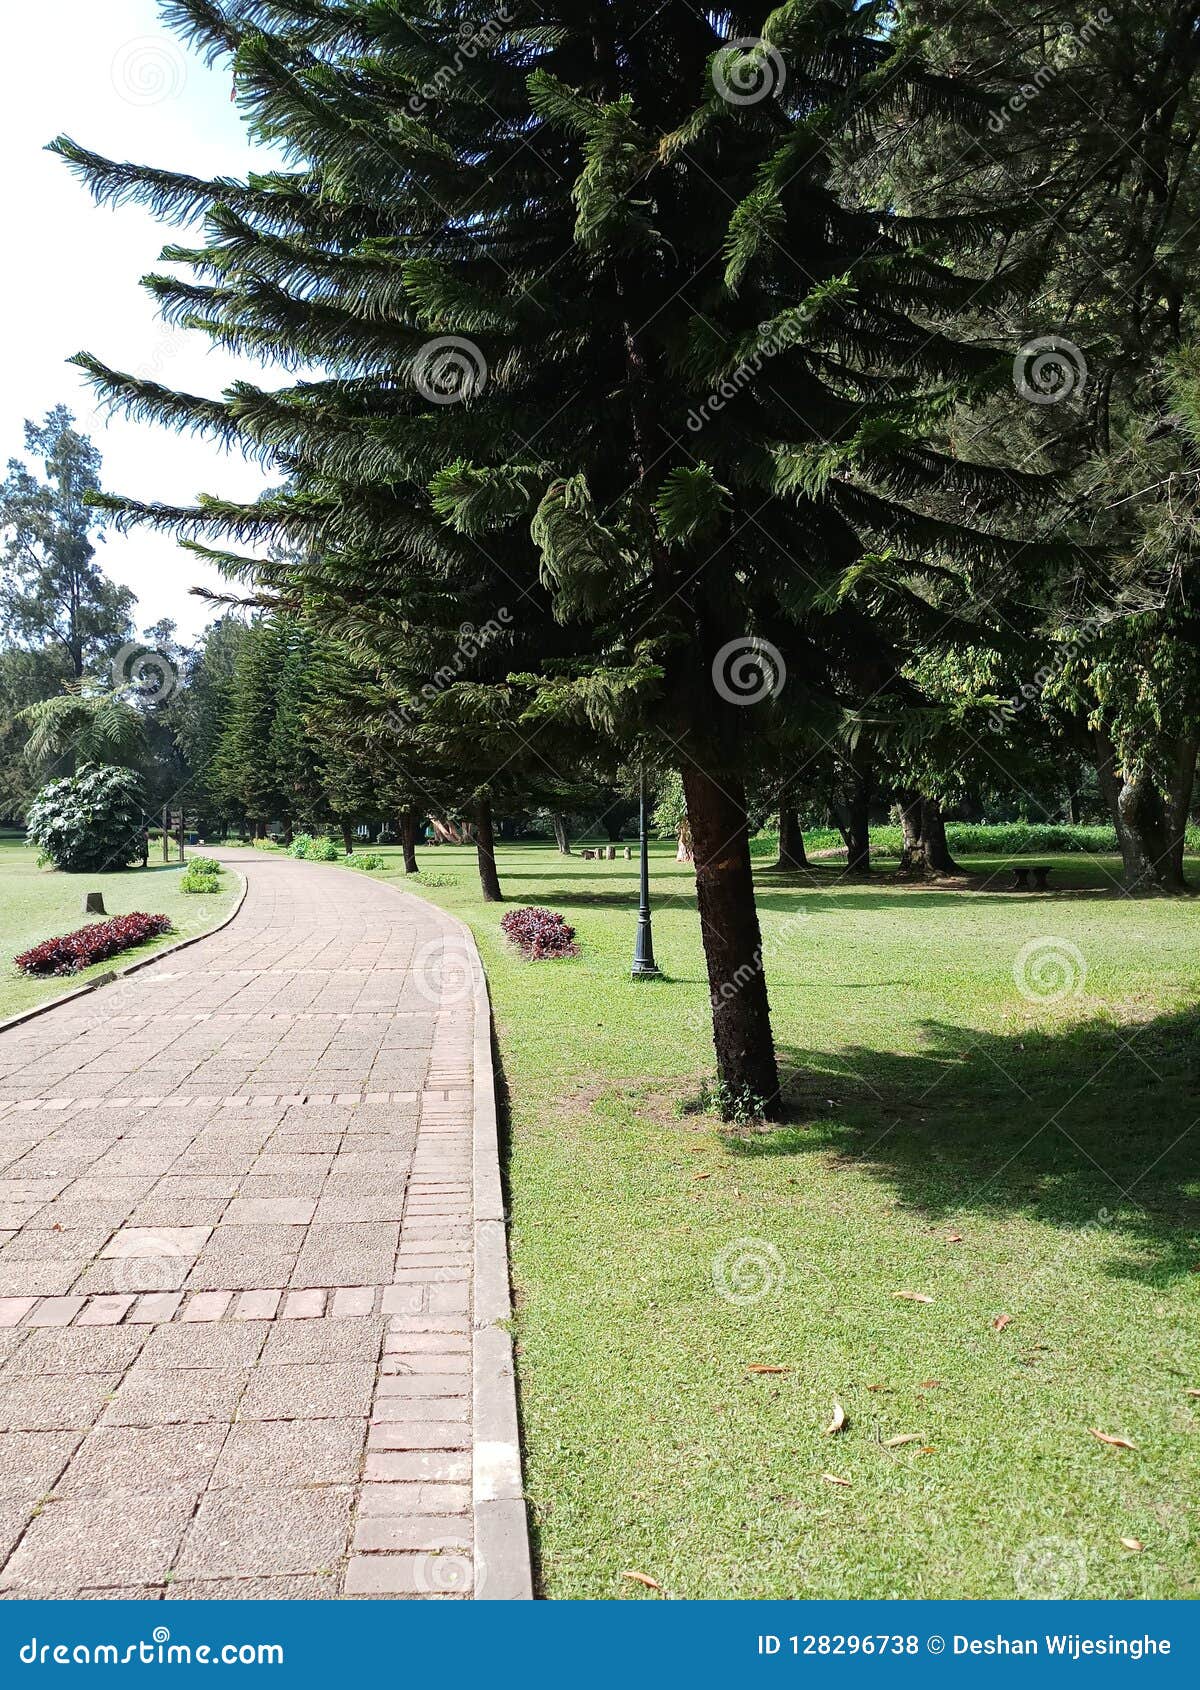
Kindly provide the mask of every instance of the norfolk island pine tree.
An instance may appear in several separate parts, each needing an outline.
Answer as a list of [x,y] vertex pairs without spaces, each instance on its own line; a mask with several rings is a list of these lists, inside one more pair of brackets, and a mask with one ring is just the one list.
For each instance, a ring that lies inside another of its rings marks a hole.
[[[1008,506],[1042,484],[932,450],[924,436],[965,386],[999,379],[991,352],[954,343],[928,325],[973,295],[980,306],[1014,284],[1002,268],[984,285],[918,249],[943,235],[976,241],[981,221],[907,219],[839,204],[829,180],[839,138],[901,109],[987,115],[968,87],[929,75],[910,51],[878,37],[875,7],[784,5],[765,24],[766,43],[746,53],[725,51],[724,36],[749,36],[758,20],[740,7],[717,25],[685,4],[572,7],[569,17],[514,3],[505,28],[462,64],[459,6],[427,8],[173,0],[168,16],[213,58],[233,54],[239,96],[263,135],[291,147],[295,169],[218,183],[100,159],[63,138],[55,144],[103,200],[137,199],[165,216],[207,215],[204,244],[166,250],[201,279],[147,278],[166,313],[233,348],[330,373],[277,392],[241,383],[217,401],[176,393],[80,357],[103,393],[133,411],[249,445],[286,469],[289,489],[252,507],[206,498],[194,510],[112,501],[120,519],[301,545],[312,577],[359,574],[361,599],[386,599],[429,579],[463,538],[496,567],[541,582],[556,626],[575,629],[575,651],[542,679],[533,709],[665,737],[684,771],[722,1094],[778,1113],[780,1101],[749,858],[743,784],[751,736],[748,715],[714,691],[714,666],[730,636],[799,626],[884,535],[897,572],[920,578],[926,557],[955,555],[969,572],[1005,562],[1017,546],[994,529]],[[915,505],[929,488],[967,494],[986,519],[974,527],[922,515]],[[698,433],[689,423],[729,375],[771,359]],[[728,90],[773,74],[766,97],[741,103]],[[443,403],[456,368],[461,404]]]

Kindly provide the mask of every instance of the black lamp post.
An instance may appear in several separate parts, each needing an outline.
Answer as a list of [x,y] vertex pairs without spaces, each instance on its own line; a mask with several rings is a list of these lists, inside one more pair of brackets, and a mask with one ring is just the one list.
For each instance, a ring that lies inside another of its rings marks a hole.
[[654,959],[648,879],[648,842],[644,774],[639,783],[639,850],[640,860],[639,909],[632,969],[632,979],[660,978],[661,974]]

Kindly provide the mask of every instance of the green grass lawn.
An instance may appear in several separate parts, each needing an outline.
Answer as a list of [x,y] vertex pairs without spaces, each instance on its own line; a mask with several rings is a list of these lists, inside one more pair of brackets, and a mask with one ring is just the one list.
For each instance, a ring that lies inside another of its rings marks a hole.
[[[1200,1483],[1200,1312],[1198,913],[1193,902],[1123,897],[1110,859],[1055,858],[1056,896],[843,882],[833,867],[805,876],[758,875],[765,958],[779,1049],[790,1073],[791,1120],[771,1132],[724,1132],[712,1117],[677,1112],[712,1069],[706,997],[691,878],[662,845],[654,853],[655,942],[666,982],[631,983],[636,863],[585,863],[538,846],[500,849],[506,899],[558,908],[578,927],[580,959],[528,965],[501,938],[498,909],[480,904],[471,851],[424,850],[422,864],[456,883],[422,890],[472,925],[489,975],[511,1120],[509,1176],[521,1401],[536,1552],[547,1596],[659,1598],[622,1574],[642,1571],[674,1597],[1195,1596],[1200,1590],[1197,1523]],[[1046,1000],[1022,995],[1013,964],[1037,940],[1023,979]],[[845,1431],[827,1435],[835,1398],[849,1415]],[[1133,1451],[1100,1443],[1089,1429],[1130,1439]]]
[[[179,863],[98,874],[66,874],[38,867],[36,850],[11,837],[0,840],[0,1020],[13,1016],[161,948],[206,931],[226,915],[236,899],[242,881],[234,870],[225,867],[221,892],[209,895],[188,895],[179,890],[181,871]],[[84,892],[101,890],[109,916],[141,911],[169,915],[175,931],[70,977],[41,979],[22,976],[12,965],[11,958],[44,939],[73,931],[93,920],[82,913]]]

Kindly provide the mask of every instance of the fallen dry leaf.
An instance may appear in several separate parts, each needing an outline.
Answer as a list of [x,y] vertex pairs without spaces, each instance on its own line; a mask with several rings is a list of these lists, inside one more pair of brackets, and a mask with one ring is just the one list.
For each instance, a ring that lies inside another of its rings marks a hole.
[[892,1298],[926,1304],[931,1304],[934,1299],[927,1294],[905,1290],[892,1292]]
[[884,1448],[895,1448],[915,1442],[923,1442],[923,1435],[917,1434],[898,1434],[883,1440]]
[[791,1371],[790,1367],[773,1364],[748,1364],[746,1371],[752,1374],[783,1374]]
[[1119,1435],[1113,1435],[1103,1432],[1096,1428],[1088,1428],[1090,1434],[1105,1445],[1130,1450],[1136,1450],[1137,1446],[1129,1439]]
[[650,1576],[638,1571],[627,1570],[620,1575],[624,1579],[637,1582],[650,1589],[658,1591],[662,1588],[658,1581]]
[[1184,1394],[1194,1398],[1200,1398],[1200,1388],[1187,1388]]
[[929,1379],[919,1384],[918,1388],[923,1390],[937,1388],[941,1386],[941,1381],[934,1379]]
[[952,1232],[946,1235],[946,1243],[957,1243],[963,1241],[963,1234],[956,1232]]
[[871,1383],[866,1386],[867,1391],[878,1392],[886,1390],[890,1388],[881,1383]]
[[833,1405],[832,1419],[826,1430],[827,1435],[837,1434],[844,1430],[847,1424],[847,1415],[842,1405],[834,1398]]
[[1119,1542],[1128,1549],[1136,1553],[1140,1553],[1144,1549],[1144,1545],[1142,1541],[1136,1538],[1130,1537],[1122,1537]]
[[1011,1321],[1012,1317],[1006,1313],[1001,1313],[994,1318],[991,1324],[994,1330],[999,1331],[1004,1330]]
[[847,1488],[851,1488],[851,1480],[828,1473],[821,1473],[822,1480],[836,1486]]
[[694,1174],[693,1177],[696,1180],[706,1180],[712,1177],[711,1171],[701,1171]]

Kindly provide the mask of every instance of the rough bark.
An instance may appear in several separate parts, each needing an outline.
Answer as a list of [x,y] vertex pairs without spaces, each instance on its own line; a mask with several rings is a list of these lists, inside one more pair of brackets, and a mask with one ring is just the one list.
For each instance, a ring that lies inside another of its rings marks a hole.
[[351,821],[343,816],[340,820],[342,837],[345,854],[349,856],[354,850],[354,844]]
[[762,958],[762,945],[755,901],[744,795],[740,781],[723,776],[719,783],[692,764],[682,773],[687,812],[694,848],[698,904],[711,1000],[718,1075],[727,1104],[751,1099],[769,1119],[780,1114],[779,1083]]
[[793,808],[783,806],[780,811],[779,832],[779,853],[775,868],[781,871],[804,869],[808,867],[802,832],[797,811]]
[[568,855],[572,854],[567,829],[565,816],[556,813],[553,817],[553,825],[556,844],[559,854]]
[[1096,730],[1096,762],[1098,782],[1112,818],[1122,856],[1124,884],[1128,890],[1182,889],[1182,833],[1179,805],[1187,788],[1181,820],[1184,827],[1194,774],[1194,740],[1190,770],[1180,758],[1169,807],[1164,802],[1147,771],[1130,772],[1120,769],[1114,744],[1103,730]]
[[939,802],[912,791],[905,791],[900,796],[899,804],[903,841],[900,865],[900,873],[944,875],[961,873],[961,869],[952,856],[947,843],[944,817]]
[[415,874],[420,871],[416,856],[417,818],[414,810],[408,809],[400,814],[400,835],[405,874]]
[[500,902],[503,897],[498,877],[495,854],[495,842],[491,803],[485,798],[478,801],[476,808],[476,838],[477,858],[482,894],[484,902]]

